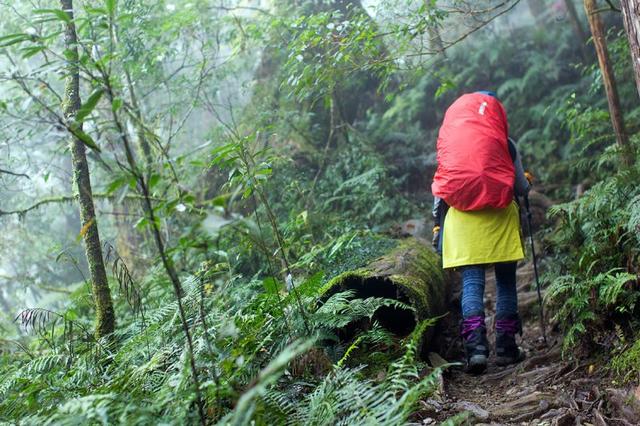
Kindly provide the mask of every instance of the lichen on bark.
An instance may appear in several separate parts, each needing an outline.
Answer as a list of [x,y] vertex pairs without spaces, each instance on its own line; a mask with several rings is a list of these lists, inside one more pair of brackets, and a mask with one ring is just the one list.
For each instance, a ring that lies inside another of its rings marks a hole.
[[[107,277],[104,262],[93,200],[89,169],[87,161],[85,144],[78,138],[72,135],[70,141],[70,147],[75,188],[79,205],[81,222],[81,232],[85,246],[85,251],[89,269],[93,295],[96,311],[96,323],[95,334],[97,338],[102,338],[112,334],[115,329],[115,316]],[[80,96],[77,38],[76,30],[73,18],[73,0],[60,0],[61,9],[68,15],[69,19],[64,25],[64,39],[67,59],[64,98],[62,105],[64,119],[68,128],[82,128],[81,123],[76,123],[75,118],[81,105]]]

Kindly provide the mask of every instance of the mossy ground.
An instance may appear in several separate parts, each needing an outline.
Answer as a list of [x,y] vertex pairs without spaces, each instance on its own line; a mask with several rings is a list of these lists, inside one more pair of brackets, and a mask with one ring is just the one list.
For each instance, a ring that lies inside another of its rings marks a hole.
[[613,358],[611,362],[611,366],[615,374],[624,382],[640,382],[640,332],[636,336],[635,343],[618,355]]

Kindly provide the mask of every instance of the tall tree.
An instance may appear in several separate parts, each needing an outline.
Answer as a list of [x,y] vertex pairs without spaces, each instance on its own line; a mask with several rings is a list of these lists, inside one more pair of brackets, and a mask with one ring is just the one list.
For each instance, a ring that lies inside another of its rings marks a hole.
[[631,53],[637,88],[640,96],[640,0],[621,0],[621,7],[623,15],[624,24],[629,41]]
[[79,205],[82,228],[81,233],[84,241],[96,311],[96,337],[101,338],[113,333],[115,326],[115,316],[105,268],[96,218],[85,145],[79,137],[83,124],[76,121],[76,117],[81,105],[79,90],[79,60],[76,29],[73,17],[73,0],[59,0],[62,9],[69,19],[65,22],[64,41],[67,61],[63,113],[67,128],[71,130],[72,135],[70,145],[73,172]]
[[[432,51],[436,52],[443,57],[446,57],[446,53],[444,47],[443,41],[441,37],[439,28],[435,23],[431,23],[428,27],[428,31],[430,47]],[[435,7],[429,0],[425,0],[425,9],[429,14]]]
[[[143,125],[142,115],[134,96],[135,108],[132,114],[123,113],[117,103],[122,97],[117,90],[122,86],[116,83],[118,79],[113,72],[116,55],[109,54],[108,58],[112,62],[107,65],[99,60],[92,63],[95,68],[96,72],[92,77],[95,83],[99,83],[104,90],[110,104],[111,124],[122,144],[126,165],[118,161],[121,168],[129,173],[137,184],[137,188],[142,197],[142,206],[164,268],[172,284],[177,301],[178,313],[187,342],[189,363],[192,371],[196,403],[201,426],[207,425],[207,415],[205,411],[205,401],[202,394],[198,370],[195,359],[194,345],[189,323],[183,301],[184,291],[174,261],[166,247],[162,234],[160,219],[157,215],[152,198],[152,190],[151,175],[147,171],[147,167],[141,167],[139,157],[135,151],[138,146],[147,162],[152,160],[145,129]],[[118,43],[116,31],[117,2],[111,2],[111,6],[106,9],[108,19],[106,29],[111,37],[110,49],[115,49]],[[135,144],[127,125],[127,118],[135,123],[134,130],[139,138],[138,145]],[[133,86],[133,81],[125,70],[130,90]]]
[[617,143],[620,149],[622,163],[626,166],[632,164],[633,159],[626,130],[613,69],[609,55],[604,27],[597,10],[596,0],[584,0],[584,6],[588,19],[592,35],[593,41],[596,51],[608,102],[609,110],[616,138]]
[[580,47],[582,56],[585,61],[588,60],[588,55],[585,46],[586,40],[587,42],[587,37],[579,18],[575,5],[573,0],[564,0],[568,15],[572,25],[574,29],[574,32],[580,43]]

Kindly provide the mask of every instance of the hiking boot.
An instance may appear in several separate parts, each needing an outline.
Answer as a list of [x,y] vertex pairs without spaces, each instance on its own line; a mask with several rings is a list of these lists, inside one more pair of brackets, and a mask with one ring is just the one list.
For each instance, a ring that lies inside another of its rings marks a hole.
[[472,374],[481,374],[487,369],[487,361],[489,353],[486,332],[486,328],[484,320],[484,315],[473,315],[466,318],[462,321],[462,329],[461,333],[464,340],[464,344],[467,364],[466,371]]
[[523,350],[516,345],[515,334],[522,334],[521,323],[518,314],[510,314],[506,315],[496,315],[496,364],[500,366],[504,366],[520,362],[525,359],[525,354]]

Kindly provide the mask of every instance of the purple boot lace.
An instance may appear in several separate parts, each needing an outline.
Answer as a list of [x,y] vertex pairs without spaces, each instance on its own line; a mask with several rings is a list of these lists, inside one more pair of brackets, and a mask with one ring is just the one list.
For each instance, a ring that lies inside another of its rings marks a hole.
[[462,337],[466,340],[468,340],[472,333],[477,329],[481,327],[485,327],[485,317],[477,315],[479,316],[471,316],[463,320],[462,325],[462,333],[461,331]]
[[519,321],[516,319],[497,319],[496,322],[496,331],[501,332],[508,335],[515,336],[519,331]]

